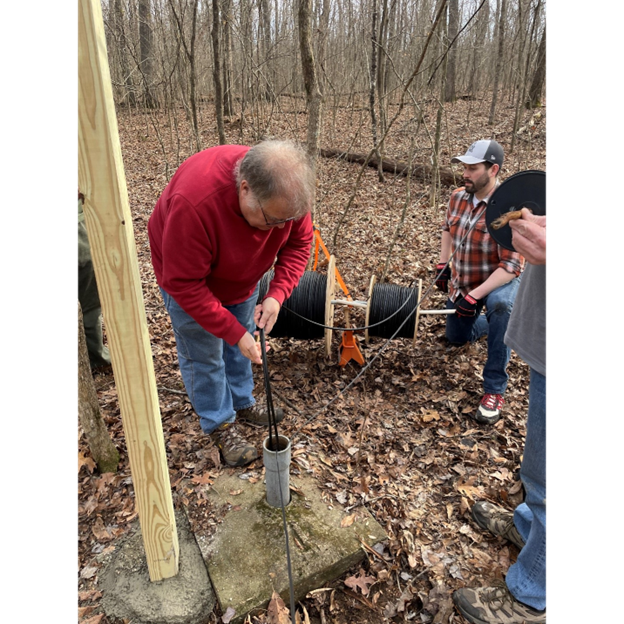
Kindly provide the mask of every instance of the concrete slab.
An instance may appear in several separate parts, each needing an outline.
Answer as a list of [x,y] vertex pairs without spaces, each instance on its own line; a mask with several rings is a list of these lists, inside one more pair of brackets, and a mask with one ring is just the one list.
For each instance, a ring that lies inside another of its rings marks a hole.
[[[214,503],[221,508],[223,521],[209,541],[198,537],[198,543],[205,560],[217,599],[223,612],[230,608],[235,610],[232,624],[240,624],[248,613],[256,613],[266,607],[275,589],[289,606],[289,584],[285,538],[281,508],[270,507],[266,502],[266,487],[261,478],[254,483],[240,478],[240,471],[222,475],[214,482],[209,495]],[[359,508],[349,515],[339,507],[329,505],[322,500],[320,491],[311,477],[296,477],[290,475],[290,484],[298,493],[292,492],[291,502],[286,509],[295,599],[300,600],[310,591],[338,578],[365,556],[360,540],[371,546],[384,540],[388,537],[366,508]]]
[[176,521],[180,551],[178,576],[158,582],[150,582],[143,542],[138,521],[129,534],[120,540],[110,560],[106,563],[100,576],[99,587],[102,592],[102,607],[107,616],[128,620],[135,624],[206,624],[215,604],[215,597],[202,556],[185,514],[176,511]]

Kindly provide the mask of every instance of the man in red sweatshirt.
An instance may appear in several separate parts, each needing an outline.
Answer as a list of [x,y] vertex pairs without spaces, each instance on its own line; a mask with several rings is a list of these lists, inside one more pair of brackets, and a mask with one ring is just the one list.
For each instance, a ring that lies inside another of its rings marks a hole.
[[[268,414],[256,406],[251,362],[261,364],[259,346],[253,336],[256,326],[269,333],[277,320],[281,305],[290,295],[305,271],[313,238],[310,213],[315,183],[314,174],[304,151],[287,141],[265,141],[255,146],[223,145],[199,152],[182,163],[160,197],[149,220],[148,229],[154,272],[173,326],[181,374],[190,400],[199,417],[202,430],[213,437],[228,466],[242,466],[257,458],[257,450],[241,434],[236,418],[262,424],[268,424]],[[257,305],[259,280],[273,266],[274,275],[263,301]],[[277,421],[283,419],[283,410],[276,409]]]

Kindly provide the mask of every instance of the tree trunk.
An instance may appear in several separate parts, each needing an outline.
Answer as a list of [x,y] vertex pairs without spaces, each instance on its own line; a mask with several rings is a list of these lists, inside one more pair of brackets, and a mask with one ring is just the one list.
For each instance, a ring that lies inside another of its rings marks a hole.
[[258,66],[263,68],[262,74],[264,74],[265,80],[265,84],[259,88],[259,93],[263,99],[270,101],[274,100],[274,91],[276,87],[274,83],[274,76],[272,56],[271,15],[271,8],[268,0],[258,0],[259,26],[259,53]]
[[127,51],[128,44],[126,36],[126,30],[124,22],[124,14],[121,0],[115,0],[114,5],[112,8],[113,13],[112,18],[113,18],[114,30],[118,39],[118,54],[120,67],[125,90],[125,94],[122,101],[124,101],[129,105],[135,105],[136,102],[133,82],[129,67]]
[[151,89],[151,85],[153,78],[152,49],[151,5],[149,0],[139,0],[139,22],[140,44],[140,66],[144,87],[144,105],[148,108],[155,108],[157,104]]
[[213,76],[215,92],[215,107],[217,128],[219,137],[219,144],[223,146],[226,142],[224,129],[223,114],[223,92],[221,80],[221,76],[220,53],[219,49],[220,41],[220,27],[219,0],[212,0],[212,11],[213,15],[212,32],[212,39],[214,60],[213,69]]
[[457,35],[459,26],[459,19],[458,0],[450,0],[449,5],[449,9],[448,32],[447,41],[452,44],[446,63],[446,77],[444,99],[447,102],[453,102],[456,98],[456,72],[457,42],[453,42]]
[[541,5],[541,0],[538,0],[533,15],[533,20],[531,26],[530,33],[527,39],[525,59],[520,58],[520,61],[524,60],[524,66],[521,78],[515,110],[514,124],[513,126],[511,143],[509,152],[513,154],[515,147],[516,139],[522,107],[526,105],[527,100],[526,96],[532,43],[534,39],[536,26],[538,22]]
[[90,366],[82,313],[80,303],[78,303],[78,325],[79,367],[78,371],[79,379],[79,419],[84,432],[91,453],[101,473],[117,471],[119,460],[119,454],[111,439],[108,431],[103,421],[99,407],[97,394]]
[[232,91],[233,87],[232,80],[232,40],[231,36],[232,30],[232,0],[224,0],[222,12],[223,14],[223,66],[222,64],[223,79],[222,83],[223,89],[223,113],[228,117],[233,115],[233,110]]
[[313,166],[315,166],[319,143],[320,121],[322,98],[319,89],[317,74],[311,39],[311,0],[298,0],[298,26],[302,68],[308,108],[307,145],[307,151]]
[[527,103],[527,108],[535,108],[541,106],[541,100],[546,72],[546,27],[544,27],[539,45],[537,59],[537,65],[529,91],[529,95]]
[[[442,66],[440,93],[436,118],[436,129],[434,139],[432,158],[432,172],[430,194],[430,204],[433,209],[438,203],[438,192],[440,185],[439,162],[440,146],[442,131],[442,120],[444,109],[445,96],[447,92],[446,85],[446,80],[449,56],[445,55]],[[446,29],[441,34],[441,47],[443,51],[447,50],[451,39],[449,34],[450,22],[450,14]],[[450,10],[450,4],[448,8]]]
[[485,47],[490,13],[488,0],[486,1],[477,18],[477,23],[475,29],[475,40],[472,61],[472,68],[470,76],[468,91],[473,99],[480,87],[480,60],[482,59]]
[[489,114],[488,125],[493,125],[495,116],[499,84],[503,66],[505,27],[507,0],[501,0],[500,16],[498,26],[498,48],[495,69],[492,101]]
[[[370,67],[369,90],[369,105],[371,120],[371,127],[373,146],[376,155],[381,163],[381,155],[378,144],[375,95],[377,84],[377,64],[378,52],[377,29],[378,9],[377,0],[371,0],[372,4],[371,15],[371,54]],[[383,170],[380,166],[378,169],[378,178],[380,182],[384,182]]]

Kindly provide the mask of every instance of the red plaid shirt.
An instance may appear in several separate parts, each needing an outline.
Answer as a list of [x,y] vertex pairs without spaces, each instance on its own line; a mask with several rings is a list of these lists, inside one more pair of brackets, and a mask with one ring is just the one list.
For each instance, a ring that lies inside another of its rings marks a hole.
[[[488,198],[479,202],[475,208],[473,201],[473,194],[467,193],[463,186],[452,193],[442,229],[449,232],[452,238],[452,252],[456,252],[451,261],[451,275],[449,295],[454,302],[458,295],[466,296],[469,292],[483,283],[499,266],[516,276],[520,275],[524,267],[524,258],[519,254],[499,246],[489,234],[485,219],[485,209]],[[458,246],[477,216],[482,210],[483,212],[474,228],[458,250]]]

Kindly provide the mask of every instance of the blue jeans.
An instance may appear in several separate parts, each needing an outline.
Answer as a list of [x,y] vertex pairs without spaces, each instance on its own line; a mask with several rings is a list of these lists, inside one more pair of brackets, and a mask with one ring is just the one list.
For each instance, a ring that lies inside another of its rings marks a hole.
[[507,585],[514,598],[538,610],[546,609],[546,378],[531,368],[530,376],[529,403],[526,440],[520,474],[525,490],[525,501],[517,507],[514,513],[514,523],[525,543],[516,562],[509,568],[506,578]]
[[[483,371],[483,381],[484,393],[495,394],[504,394],[508,381],[507,367],[512,350],[504,344],[504,338],[520,281],[519,276],[506,284],[494,290],[479,302],[476,316],[471,318],[448,315],[446,323],[446,337],[451,343],[460,345],[469,342],[474,342],[483,336],[487,336],[488,342],[488,356]],[[446,309],[452,309],[456,306],[449,298],[446,304]],[[486,312],[481,313],[485,304]]]
[[[252,395],[254,387],[251,361],[242,355],[237,345],[231,346],[223,340],[209,333],[181,308],[175,300],[161,288],[165,306],[170,316],[174,332],[180,370],[188,396],[195,411],[199,416],[202,430],[208,435],[223,423],[234,421],[236,411],[253,406],[256,401]],[[258,296],[258,286],[254,292],[245,302],[229,306],[225,306],[250,333],[255,332],[254,311]]]

